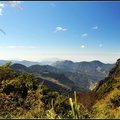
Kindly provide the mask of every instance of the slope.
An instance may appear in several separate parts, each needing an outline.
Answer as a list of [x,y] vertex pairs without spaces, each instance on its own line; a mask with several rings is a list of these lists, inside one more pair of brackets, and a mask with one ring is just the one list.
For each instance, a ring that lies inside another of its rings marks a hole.
[[93,97],[96,99],[96,102],[93,107],[93,115],[97,118],[120,118],[120,59],[118,59],[116,63],[114,68],[110,71],[109,75],[104,80],[100,81],[98,85],[96,87],[92,92]]

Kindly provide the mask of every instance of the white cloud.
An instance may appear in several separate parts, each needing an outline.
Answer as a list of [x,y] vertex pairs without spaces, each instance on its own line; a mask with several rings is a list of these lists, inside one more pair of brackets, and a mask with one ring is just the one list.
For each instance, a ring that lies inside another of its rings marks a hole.
[[16,48],[16,46],[7,46],[7,48],[14,49],[12,48]]
[[101,44],[99,44],[99,47],[103,47],[103,45]]
[[0,16],[4,15],[3,14],[3,11],[4,7],[8,6],[8,5],[12,7],[21,8],[23,8],[21,6],[21,2],[24,2],[22,1],[7,1],[6,3],[4,2],[0,2]]
[[4,15],[2,14],[3,10],[4,9],[0,8],[0,16]]
[[22,4],[20,3],[24,1],[8,1],[8,4],[12,7],[21,8],[20,4]]
[[4,6],[4,4],[2,3],[0,3],[0,7],[3,8]]
[[37,48],[36,46],[29,46],[27,47],[32,49]]
[[2,14],[3,12],[4,4],[2,3],[0,3],[0,16],[4,15]]
[[85,37],[89,35],[86,33],[84,33],[80,36]]
[[5,47],[1,46],[0,47],[0,48],[4,48],[13,49],[18,49],[25,48],[26,50],[26,48],[30,49],[37,48],[36,46],[16,46],[13,45],[9,46],[3,46]]
[[60,27],[56,27],[55,30],[55,32],[62,31],[67,31],[67,29],[65,28]]
[[93,26],[92,29],[97,30],[98,28],[98,26]]
[[85,48],[85,45],[81,45],[81,48]]
[[18,48],[25,48],[25,46],[14,46],[10,45],[12,46],[6,46],[6,48],[11,48],[9,49]]

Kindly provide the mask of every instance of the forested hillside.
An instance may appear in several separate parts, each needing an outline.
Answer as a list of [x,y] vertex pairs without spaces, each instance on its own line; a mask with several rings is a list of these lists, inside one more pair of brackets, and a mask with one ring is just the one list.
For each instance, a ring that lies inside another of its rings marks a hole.
[[[65,95],[58,92],[54,90],[48,88],[49,84],[44,85],[44,78],[42,79],[38,79],[32,74],[28,72],[23,71],[19,72],[12,69],[10,63],[8,63],[2,66],[0,66],[0,118],[53,118],[51,119],[60,118],[113,118],[120,118],[120,64],[120,59],[119,59],[116,64],[115,66],[110,72],[108,77],[101,81],[99,83],[92,92],[83,92],[79,93],[75,91],[72,91],[75,93]],[[53,83],[53,87],[57,86]]]
[[114,68],[112,69],[111,70],[108,77],[107,77],[103,80],[99,82],[99,83],[96,87],[92,92],[94,96],[95,99],[96,97],[96,102],[94,106],[93,107],[95,116],[98,118],[120,118],[120,59],[118,59]]
[[[64,96],[55,91],[52,90],[47,88],[47,86],[43,85],[42,80],[40,85],[38,82],[32,74],[25,72],[19,73],[10,68],[11,65],[9,63],[0,67],[0,118],[73,118],[75,117],[72,111],[70,102],[69,101],[69,97],[68,96]],[[81,113],[82,114],[78,117],[82,116],[84,117],[86,113],[85,114]],[[72,100],[72,98],[70,99],[70,100]],[[71,101],[72,102],[73,105],[73,102]]]

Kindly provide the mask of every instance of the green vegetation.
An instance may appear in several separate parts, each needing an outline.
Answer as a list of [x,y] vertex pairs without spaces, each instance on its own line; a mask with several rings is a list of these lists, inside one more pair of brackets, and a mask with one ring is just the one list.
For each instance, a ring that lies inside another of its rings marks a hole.
[[[71,107],[69,103],[69,98],[66,96],[62,95],[59,93],[55,91],[48,89],[43,83],[39,84],[37,80],[32,74],[25,72],[20,73],[16,72],[10,68],[11,63],[9,63],[0,67],[0,118],[74,118],[75,116],[71,114],[72,112]],[[78,113],[79,112],[79,108],[77,104],[76,95],[75,97],[75,111],[76,109]]]
[[94,104],[92,108],[93,108],[93,114],[95,118],[120,118],[120,59],[118,59],[116,64],[114,68],[110,71],[109,76],[99,83],[97,87],[93,90],[93,93],[96,98],[97,99],[95,104]]
[[70,106],[71,104],[71,109],[72,117],[76,119],[81,118],[90,118],[90,114],[88,110],[81,104],[77,102],[76,90],[75,92],[74,90],[74,97],[73,101],[72,98],[69,98]]
[[[89,93],[83,94],[85,93],[80,94],[80,96],[74,91],[73,97],[72,97],[68,95],[61,94],[58,92],[54,91],[46,86],[44,84],[44,80],[39,80],[34,77],[31,73],[23,72],[18,72],[14,71],[11,67],[11,63],[8,63],[0,67],[0,118],[48,118],[52,119],[73,118],[71,119],[77,118],[75,119],[84,118],[120,118],[120,77],[118,74],[113,77],[110,76],[100,83],[99,84],[91,93]],[[117,66],[117,71],[120,71],[119,70]]]
[[96,102],[96,103],[93,107],[93,114],[95,118],[116,118],[116,119],[120,118],[120,90],[116,89],[112,91],[107,95],[107,96],[100,100]]

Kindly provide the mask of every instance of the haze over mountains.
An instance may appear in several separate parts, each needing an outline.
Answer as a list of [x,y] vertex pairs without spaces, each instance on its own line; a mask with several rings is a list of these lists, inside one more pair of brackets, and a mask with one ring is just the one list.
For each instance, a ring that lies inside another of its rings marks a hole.
[[0,60],[0,65],[2,65],[10,61],[13,63],[11,64],[18,63],[24,65],[30,67],[28,66],[39,64],[37,65],[42,65],[49,64],[47,65],[52,64],[52,61],[46,61],[40,62],[36,62],[25,60]]
[[[35,64],[40,65],[50,65],[54,66],[56,63],[63,62],[68,62],[66,61],[77,64],[80,63],[86,63],[84,62],[88,63],[86,61],[75,62],[70,60],[64,60],[56,58],[52,58],[50,59],[46,59],[39,61],[33,61],[27,60],[17,59],[13,60],[15,59],[6,60],[2,59],[0,61],[0,65],[2,65],[8,62],[12,62],[12,64],[17,63],[24,65],[28,67],[32,65],[37,65]],[[99,62],[101,61],[97,60],[93,60],[93,61],[97,61]],[[115,64],[113,63],[107,63],[110,64]],[[92,61],[88,61],[89,64],[89,62],[93,62]],[[102,63],[104,63],[104,62],[100,62]],[[105,64],[107,64],[106,62]]]
[[[83,62],[75,62],[66,60],[64,61],[59,61],[53,62],[49,65],[42,65],[44,64],[39,62],[23,61],[12,61],[12,68],[20,72],[20,71],[24,71],[33,73],[38,79],[43,80],[44,80],[44,84],[46,84],[50,88],[61,92],[63,90],[68,92],[69,91],[73,88],[78,91],[89,91],[90,89],[92,90],[98,82],[99,81],[105,78],[108,74],[110,70],[114,65],[115,64],[106,64],[99,61]],[[7,61],[1,60],[0,63],[2,65],[9,61]]]

